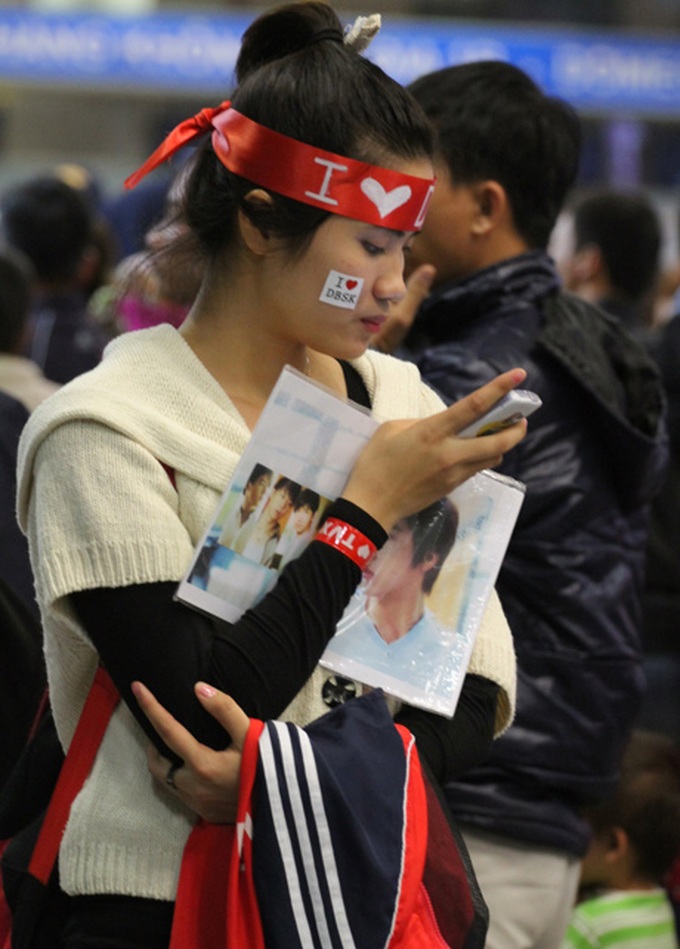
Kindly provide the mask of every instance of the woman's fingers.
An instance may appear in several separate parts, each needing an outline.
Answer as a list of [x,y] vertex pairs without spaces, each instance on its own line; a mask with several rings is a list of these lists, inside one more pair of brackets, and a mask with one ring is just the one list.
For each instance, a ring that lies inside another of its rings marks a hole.
[[196,683],[195,690],[198,699],[223,727],[232,740],[230,746],[222,751],[216,751],[200,743],[162,706],[142,683],[134,682],[131,688],[140,706],[163,741],[184,763],[179,767],[175,766],[152,745],[148,746],[147,757],[150,772],[156,780],[167,785],[193,810],[209,822],[222,823],[234,821],[238,799],[241,753],[249,725],[249,718],[232,698],[204,683]]
[[453,436],[488,412],[500,399],[526,379],[526,371],[520,368],[515,368],[498,376],[486,384],[451,405],[446,409],[424,420],[425,424],[429,423],[433,427],[433,432],[442,437]]
[[343,495],[367,511],[388,530],[401,518],[422,509],[450,492],[478,471],[499,465],[504,453],[516,445],[526,434],[526,421],[522,420],[497,433],[478,438],[459,438],[457,433],[486,413],[500,399],[527,377],[523,369],[515,369],[503,374],[448,408],[425,419],[392,421],[381,425],[357,460]]
[[249,718],[233,698],[205,683],[200,682],[195,685],[195,693],[203,706],[224,728],[231,738],[233,747],[241,751],[243,747],[250,722]]
[[131,689],[140,707],[166,746],[182,759],[187,760],[198,753],[201,746],[186,728],[179,723],[158,701],[148,688],[140,682],[132,682]]

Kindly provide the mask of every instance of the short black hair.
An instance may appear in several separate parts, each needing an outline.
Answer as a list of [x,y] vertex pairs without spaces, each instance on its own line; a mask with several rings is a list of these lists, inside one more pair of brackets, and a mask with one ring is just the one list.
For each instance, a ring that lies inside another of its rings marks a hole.
[[287,493],[292,503],[294,504],[301,490],[301,485],[286,476],[279,476],[273,488],[274,491],[281,490],[285,490]]
[[75,277],[84,252],[93,240],[94,218],[86,198],[78,191],[55,176],[40,176],[28,180],[8,190],[2,201],[1,210],[4,235],[8,243],[17,248],[29,258],[39,279],[46,282],[69,281]]
[[295,510],[305,507],[309,508],[314,513],[316,513],[320,504],[320,497],[318,493],[309,488],[303,488],[298,495],[294,505]]
[[618,826],[626,831],[635,856],[635,871],[651,882],[660,883],[680,854],[680,751],[671,739],[662,734],[643,730],[635,730],[622,758],[620,779],[616,788],[610,797],[585,812],[595,834],[602,834]]
[[29,263],[19,252],[7,247],[0,247],[0,353],[18,353],[21,347],[21,341],[29,316],[31,296],[31,268]]
[[437,563],[424,575],[422,588],[424,593],[430,593],[442,567],[455,542],[459,520],[458,510],[449,498],[445,497],[418,512],[403,519],[403,522],[411,532],[413,541],[412,566],[417,566],[433,554],[437,556]]
[[662,234],[658,215],[650,200],[641,193],[628,193],[606,190],[586,195],[574,206],[573,215],[576,252],[591,243],[599,248],[611,282],[615,289],[632,302],[637,302],[652,289],[658,274]]
[[256,463],[251,471],[244,488],[254,483],[264,476],[272,477],[272,470],[266,466],[260,463]]
[[581,143],[581,127],[576,111],[564,101],[546,95],[524,71],[509,63],[490,60],[448,67],[420,77],[407,87],[436,126],[438,151],[448,167],[454,184],[470,184],[485,180],[495,180],[503,186],[508,196],[516,229],[531,248],[545,248],[564,200],[577,177]]

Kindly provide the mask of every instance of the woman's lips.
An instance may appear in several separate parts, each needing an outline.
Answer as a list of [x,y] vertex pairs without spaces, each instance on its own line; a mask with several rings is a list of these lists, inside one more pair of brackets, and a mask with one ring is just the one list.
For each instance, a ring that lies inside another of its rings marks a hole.
[[371,316],[361,318],[362,325],[371,333],[376,333],[380,331],[385,322],[385,317],[381,315]]

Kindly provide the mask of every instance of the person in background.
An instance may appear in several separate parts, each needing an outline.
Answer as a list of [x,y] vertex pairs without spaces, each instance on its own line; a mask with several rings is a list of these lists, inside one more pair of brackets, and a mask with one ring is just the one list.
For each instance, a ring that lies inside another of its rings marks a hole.
[[0,247],[0,389],[22,402],[29,412],[59,388],[58,384],[47,379],[37,364],[22,354],[28,330],[31,301],[31,264],[19,252],[7,247]]
[[33,573],[31,567],[26,539],[18,526],[16,514],[16,470],[19,439],[30,414],[24,405],[8,393],[0,391],[0,576],[34,618],[38,618],[38,609],[35,596]]
[[47,378],[58,383],[64,383],[97,365],[109,337],[87,314],[87,303],[93,272],[99,268],[100,257],[94,238],[95,218],[84,195],[55,176],[39,176],[25,181],[6,191],[0,203],[4,236],[8,243],[23,253],[30,260],[35,276],[32,306],[24,354],[38,364]]
[[[169,760],[162,788],[155,785],[147,769],[146,738],[161,743],[131,693],[132,682],[144,683],[177,721],[208,747],[224,749],[226,733],[197,702],[192,685],[202,680],[231,695],[248,717],[287,719],[303,726],[325,713],[326,673],[318,662],[360,577],[363,564],[396,522],[448,493],[479,470],[494,465],[525,436],[524,422],[484,439],[458,439],[455,434],[525,378],[518,366],[448,410],[410,364],[366,350],[378,329],[404,291],[404,257],[421,223],[433,186],[432,127],[410,95],[360,52],[380,25],[374,18],[360,18],[348,32],[326,2],[299,2],[275,9],[255,19],[244,35],[236,69],[238,87],[228,102],[203,110],[176,130],[129,180],[130,187],[189,140],[202,139],[185,189],[183,212],[205,266],[200,292],[179,330],[167,324],[117,336],[96,369],[75,379],[36,410],[22,436],[19,465],[19,515],[30,544],[45,637],[52,708],[61,742],[68,745],[98,662],[105,666],[121,695],[89,778],[76,798],[60,845],[58,881],[69,902],[62,943],[65,948],[105,945],[114,949],[167,949],[184,849],[197,819],[176,794],[182,761]],[[326,513],[367,540],[354,549],[317,538],[279,574],[275,587],[233,624],[192,609],[174,597],[285,364],[370,409],[380,424],[357,459],[342,494]],[[481,758],[512,718],[516,666],[509,630],[494,594],[487,605],[456,714],[451,720],[405,706],[397,713],[438,781]],[[386,190],[398,192],[399,204],[384,204]],[[340,189],[334,172],[345,168]]]
[[[487,949],[559,949],[572,906],[589,831],[580,809],[610,791],[644,689],[640,635],[642,581],[649,505],[660,484],[667,458],[662,391],[655,367],[643,349],[604,311],[560,290],[560,279],[546,248],[558,214],[577,174],[581,126],[569,105],[545,95],[525,72],[505,62],[487,61],[447,68],[419,78],[409,88],[435,125],[437,136],[437,183],[429,213],[411,253],[413,301],[432,284],[403,347],[428,382],[451,403],[515,362],[528,368],[524,388],[537,392],[544,404],[531,418],[526,439],[497,469],[526,484],[526,494],[496,585],[513,634],[518,663],[518,703],[515,723],[494,745],[488,759],[445,787],[449,803],[461,824],[490,914]],[[395,323],[400,333],[409,326],[413,302]]]
[[566,227],[572,231],[564,237],[565,245],[562,259],[557,258],[558,268],[563,278],[565,287],[583,299],[598,305],[618,319],[626,329],[645,342],[653,333],[653,306],[659,273],[662,233],[658,215],[650,199],[641,193],[601,190],[582,197],[566,213]]
[[643,594],[643,640],[647,686],[637,721],[638,726],[665,734],[680,746],[680,643],[678,635],[680,620],[680,552],[677,541],[680,530],[680,319],[676,316],[659,328],[651,346],[651,352],[659,368],[667,402],[670,461],[661,490],[653,501],[646,557],[645,580]]
[[677,387],[680,352],[677,325],[652,326],[651,305],[658,278],[661,229],[657,213],[650,199],[641,194],[605,190],[592,193],[580,199],[566,214],[566,227],[571,229],[557,263],[567,287],[580,297],[600,306],[614,317],[647,348],[659,366],[669,409],[670,462],[664,483],[652,504],[642,600],[642,634],[646,687],[637,721],[638,727],[661,731],[680,743],[680,644],[677,633],[680,616],[680,559],[676,541],[680,515],[680,429]]
[[[191,245],[190,233],[185,222],[181,220],[181,200],[190,164],[185,163],[175,177],[167,193],[162,216],[146,232],[142,249],[123,258],[118,264],[109,283],[100,289],[90,304],[90,309],[96,311],[98,319],[117,333],[144,328],[166,322],[176,327],[180,326],[187,314],[199,290],[202,276],[200,257]],[[181,235],[185,235],[185,241],[176,240]]]
[[610,794],[597,805],[586,810],[585,815],[592,829],[592,836],[581,866],[579,901],[573,912],[562,949],[678,949],[675,915],[663,882],[680,851],[680,751],[670,739],[652,732],[634,730],[623,757],[620,778]]
[[2,480],[0,495],[0,575],[10,590],[10,595],[17,597],[36,623],[38,615],[33,578],[26,540],[18,526],[16,516],[16,469],[19,438],[30,413],[46,398],[58,390],[58,384],[46,379],[37,365],[21,354],[29,317],[31,282],[31,264],[17,251],[8,247],[0,247],[0,472]]

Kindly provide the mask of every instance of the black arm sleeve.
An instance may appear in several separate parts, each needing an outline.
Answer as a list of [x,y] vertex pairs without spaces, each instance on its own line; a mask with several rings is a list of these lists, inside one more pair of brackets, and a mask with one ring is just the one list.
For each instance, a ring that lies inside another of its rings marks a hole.
[[[138,721],[155,744],[167,754],[130,692],[131,681],[138,680],[148,686],[160,702],[201,741],[217,749],[225,746],[224,730],[202,708],[193,694],[193,684],[201,679],[232,695],[249,716],[264,719],[277,718],[300,690],[316,665],[362,575],[358,566],[342,553],[328,545],[314,541],[282,571],[274,590],[233,624],[201,614],[174,599],[176,581],[79,591],[70,598],[104,665]],[[358,529],[380,547],[386,540],[386,532],[368,514],[341,498],[328,511]]]
[[419,754],[425,758],[433,775],[442,785],[485,760],[491,749],[494,733],[497,699],[499,688],[497,684],[479,675],[469,674],[465,678],[454,716],[448,719],[411,706],[403,706],[394,720],[406,727],[414,734]]

